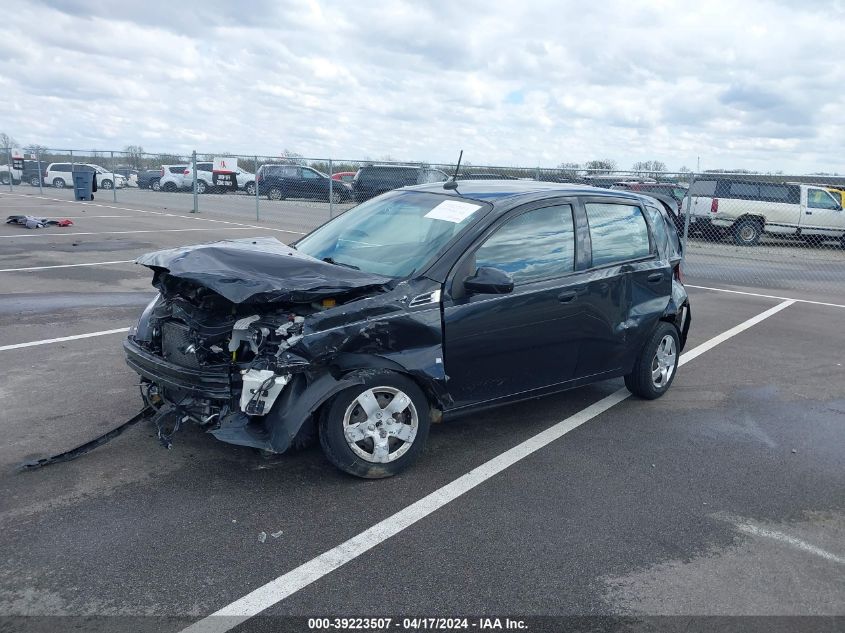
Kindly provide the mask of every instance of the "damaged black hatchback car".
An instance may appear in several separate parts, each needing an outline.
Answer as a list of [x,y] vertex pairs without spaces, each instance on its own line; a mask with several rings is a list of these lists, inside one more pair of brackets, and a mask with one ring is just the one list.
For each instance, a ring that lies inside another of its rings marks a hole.
[[158,296],[145,310],[124,344],[128,365],[140,375],[145,403],[154,408],[159,431],[192,420],[223,441],[279,453],[318,437],[326,456],[336,467],[359,477],[378,478],[399,473],[420,455],[432,421],[623,375],[630,391],[647,399],[660,397],[672,383],[690,323],[689,301],[680,276],[681,247],[674,225],[658,202],[639,194],[561,184],[520,181],[458,181],[456,190],[435,183],[392,191],[357,206],[288,247],[273,238],[238,239],[162,251],[143,256],[137,261],[153,270]]

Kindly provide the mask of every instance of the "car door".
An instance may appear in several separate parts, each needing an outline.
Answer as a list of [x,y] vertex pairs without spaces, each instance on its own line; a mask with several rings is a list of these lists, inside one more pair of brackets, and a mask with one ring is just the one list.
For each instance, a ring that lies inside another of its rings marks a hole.
[[[444,339],[444,367],[448,376],[448,388],[457,409],[565,383],[574,378],[584,317],[581,296],[584,273],[578,270],[572,199],[540,203],[514,210],[491,227],[470,247],[454,268],[446,284],[443,301]],[[507,294],[468,294],[463,285],[464,279],[475,274],[479,267],[499,268],[514,278],[514,290]]]
[[841,237],[845,230],[845,212],[843,212],[842,207],[830,193],[825,189],[813,187],[806,187],[806,201],[802,200],[801,235],[814,235],[833,238]]
[[328,184],[327,179],[322,176],[319,172],[309,168],[302,168],[302,184],[303,190],[302,197],[313,199],[328,200]]
[[577,373],[581,376],[618,372],[628,366],[640,348],[644,337],[650,333],[666,307],[671,291],[671,268],[667,261],[661,261],[642,206],[636,201],[603,197],[595,197],[582,200],[589,231],[590,279],[584,293],[583,302],[590,312],[589,335],[583,342]]

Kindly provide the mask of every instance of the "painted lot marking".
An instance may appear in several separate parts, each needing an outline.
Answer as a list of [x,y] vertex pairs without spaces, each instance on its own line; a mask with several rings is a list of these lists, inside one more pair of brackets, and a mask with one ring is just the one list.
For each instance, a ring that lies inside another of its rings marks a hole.
[[685,287],[742,295],[781,300],[791,300],[797,302],[818,305],[833,307],[845,308],[845,304],[840,304],[823,302],[811,300],[797,299],[772,295],[749,292],[702,286],[688,284],[684,284]]
[[15,272],[32,271],[63,268],[82,267],[92,266],[109,265],[130,263],[134,263],[135,260],[120,260],[116,261],[98,262],[58,265],[54,265],[31,267],[12,268],[0,269],[0,273],[5,272]]
[[168,217],[174,217],[200,221],[225,224],[288,233],[296,235],[304,235],[307,233],[270,227],[247,224],[204,217],[189,216],[165,212],[126,207],[122,207],[82,201],[74,201],[51,198],[44,196],[34,196],[26,194],[11,194],[7,192],[0,192],[0,195],[22,197],[30,199],[28,200],[37,199],[63,203],[97,207],[101,208],[128,211],[139,213],[143,213]]
[[753,536],[764,537],[781,542],[803,551],[807,552],[836,563],[845,565],[845,557],[840,556],[785,533],[760,527],[748,522],[740,522],[735,524],[736,528],[740,531]]
[[115,329],[82,334],[43,340],[0,346],[0,351],[12,350],[29,347],[69,341],[126,332],[130,329],[127,327]]
[[173,229],[132,230],[126,231],[85,232],[74,232],[52,233],[41,232],[24,234],[0,235],[0,239],[7,238],[26,238],[46,236],[64,236],[93,235],[104,235],[127,234],[150,233],[181,232],[204,231],[243,230],[251,230],[251,227],[226,227],[224,228],[195,228]]
[[[184,629],[181,633],[224,633],[309,585],[392,537],[511,466],[623,401],[631,395],[626,388],[622,388],[593,404],[488,461],[332,549],[269,582],[199,621]],[[707,341],[681,356],[679,365],[689,362],[712,348],[794,304],[795,300],[786,300]]]

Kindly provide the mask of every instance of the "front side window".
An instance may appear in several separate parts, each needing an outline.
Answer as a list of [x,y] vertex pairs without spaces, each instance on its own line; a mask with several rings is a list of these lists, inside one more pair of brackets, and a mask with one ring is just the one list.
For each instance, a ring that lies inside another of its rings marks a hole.
[[303,169],[302,173],[303,179],[320,179],[321,175],[317,172],[310,169]]
[[837,203],[826,190],[811,188],[808,191],[808,207],[822,209],[835,209],[838,207]]
[[509,220],[493,233],[476,252],[476,267],[493,267],[509,273],[517,284],[530,282],[565,274],[574,270],[574,229],[571,205],[560,205],[528,211]]
[[592,266],[597,267],[646,257],[650,255],[650,245],[648,229],[644,216],[638,206],[612,203],[585,203],[592,246]]

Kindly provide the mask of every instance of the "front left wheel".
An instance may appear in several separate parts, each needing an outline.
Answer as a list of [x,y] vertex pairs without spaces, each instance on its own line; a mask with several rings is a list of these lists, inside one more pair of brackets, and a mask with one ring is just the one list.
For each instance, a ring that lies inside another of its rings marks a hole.
[[328,460],[338,468],[354,476],[371,479],[390,477],[408,468],[419,456],[424,447],[430,427],[430,407],[425,395],[412,379],[398,373],[387,370],[363,374],[363,383],[342,391],[323,407],[319,425],[320,444]]
[[637,358],[632,372],[625,376],[625,385],[633,394],[645,399],[655,399],[663,395],[670,387],[674,379],[678,365],[680,345],[678,330],[674,325],[661,321],[652,335],[645,344]]

